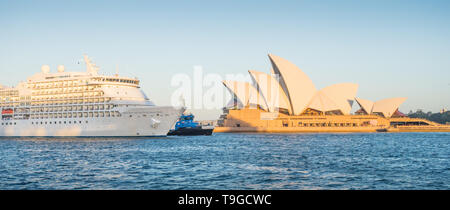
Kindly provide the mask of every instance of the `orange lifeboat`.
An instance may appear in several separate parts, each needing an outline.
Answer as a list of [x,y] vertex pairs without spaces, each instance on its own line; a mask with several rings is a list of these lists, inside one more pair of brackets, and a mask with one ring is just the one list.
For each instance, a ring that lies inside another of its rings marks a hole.
[[12,115],[14,113],[13,109],[6,109],[2,110],[2,115]]

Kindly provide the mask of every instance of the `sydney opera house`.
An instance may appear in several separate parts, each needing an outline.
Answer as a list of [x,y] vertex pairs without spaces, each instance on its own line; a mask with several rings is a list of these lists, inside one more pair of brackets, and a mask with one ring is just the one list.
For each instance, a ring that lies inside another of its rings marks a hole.
[[[317,89],[309,77],[295,65],[287,60],[272,54],[268,54],[272,66],[271,74],[252,70],[249,71],[252,82],[230,81],[223,81],[224,86],[232,93],[232,99],[224,109],[224,113],[219,120],[215,132],[364,132],[387,131],[439,131],[450,130],[449,126],[441,125],[424,119],[410,118],[399,111],[399,106],[407,99],[403,97],[385,99],[377,101],[373,101],[357,97],[358,84],[350,83],[343,83],[331,85],[322,89]],[[351,113],[352,106],[360,106],[356,112]]]

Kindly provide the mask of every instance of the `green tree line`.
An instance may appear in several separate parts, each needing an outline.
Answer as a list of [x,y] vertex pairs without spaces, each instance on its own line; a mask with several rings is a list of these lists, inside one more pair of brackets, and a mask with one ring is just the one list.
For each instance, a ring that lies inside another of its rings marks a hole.
[[450,111],[436,113],[428,112],[426,113],[421,110],[418,110],[415,112],[410,111],[408,115],[408,117],[415,118],[422,118],[439,123],[443,124],[450,123]]

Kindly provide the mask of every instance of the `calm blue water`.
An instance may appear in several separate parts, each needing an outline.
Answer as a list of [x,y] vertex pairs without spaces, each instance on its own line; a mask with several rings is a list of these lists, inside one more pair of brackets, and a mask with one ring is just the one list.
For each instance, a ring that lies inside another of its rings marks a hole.
[[367,134],[216,134],[212,136],[155,138],[147,139],[84,139],[80,138],[70,139],[0,139],[0,189],[446,189],[450,189],[450,133],[369,133]]

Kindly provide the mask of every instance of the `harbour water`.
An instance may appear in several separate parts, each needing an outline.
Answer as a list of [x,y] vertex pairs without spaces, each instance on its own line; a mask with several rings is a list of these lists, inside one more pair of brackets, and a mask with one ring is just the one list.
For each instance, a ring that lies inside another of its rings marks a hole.
[[450,190],[450,133],[359,133],[337,134],[239,134],[222,133],[209,136],[174,137],[141,139],[71,138],[0,138],[0,189],[202,189],[445,189]]

